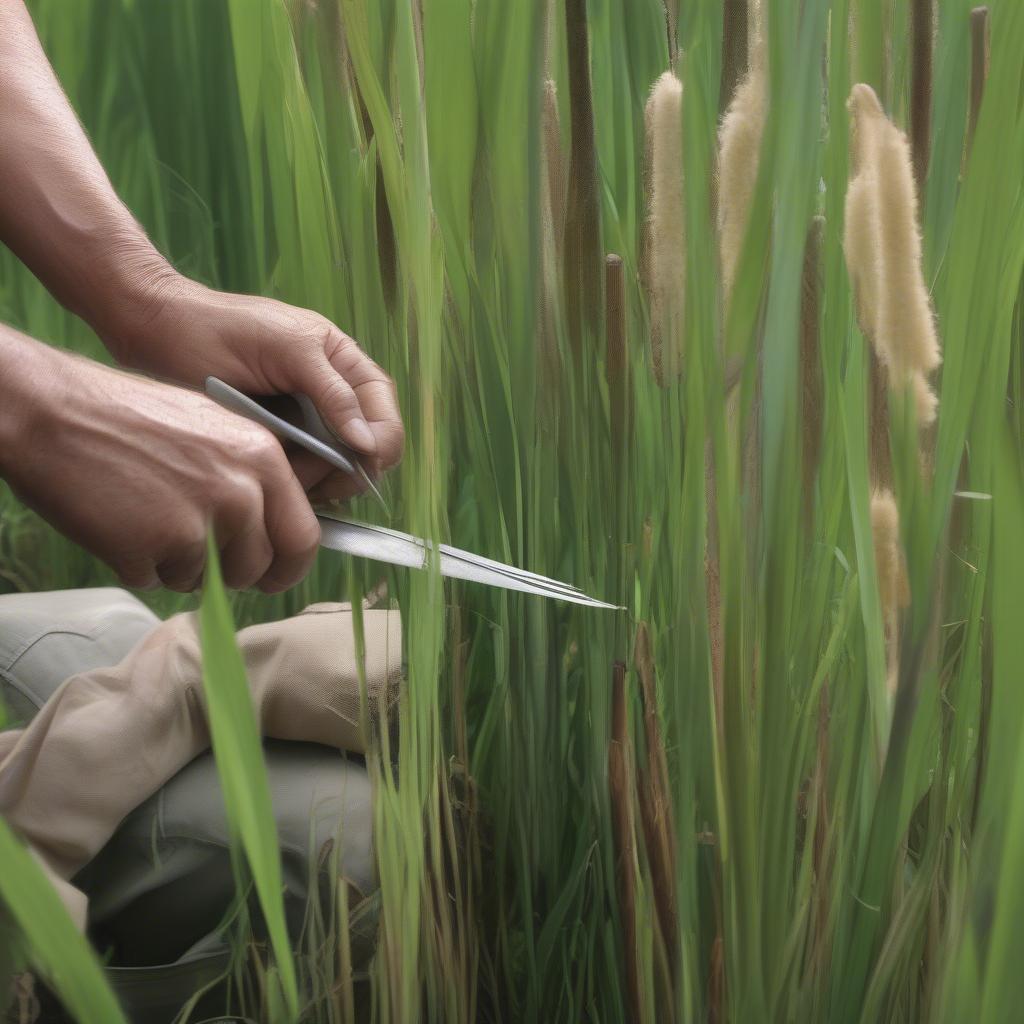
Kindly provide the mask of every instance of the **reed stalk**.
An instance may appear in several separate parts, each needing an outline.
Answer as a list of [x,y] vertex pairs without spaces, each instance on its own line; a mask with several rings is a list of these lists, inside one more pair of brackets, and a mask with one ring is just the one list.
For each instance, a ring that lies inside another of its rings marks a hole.
[[645,998],[640,979],[636,900],[636,827],[633,794],[632,745],[629,738],[625,663],[615,662],[612,673],[611,734],[608,752],[608,779],[615,850],[615,873],[626,982],[626,1013],[629,1024],[640,1024],[644,1019]]
[[563,268],[565,287],[567,324],[575,358],[579,365],[584,336],[596,337],[602,304],[600,207],[592,91],[590,76],[590,52],[586,0],[566,0],[565,7],[571,126],[571,136]]

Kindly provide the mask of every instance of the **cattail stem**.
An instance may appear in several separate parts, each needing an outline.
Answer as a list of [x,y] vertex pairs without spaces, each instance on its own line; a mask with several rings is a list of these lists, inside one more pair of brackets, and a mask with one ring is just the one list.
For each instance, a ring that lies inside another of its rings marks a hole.
[[542,149],[546,173],[547,199],[556,253],[561,256],[564,237],[565,207],[566,193],[565,172],[556,88],[553,80],[548,79],[545,84],[542,113]]
[[643,1019],[643,993],[640,982],[637,939],[635,866],[636,862],[635,821],[630,780],[631,753],[628,732],[625,684],[626,666],[621,661],[613,664],[611,739],[608,757],[608,773],[615,855],[615,868],[627,988],[626,1012],[629,1024],[639,1024]]
[[646,764],[638,780],[638,789],[641,817],[659,924],[668,963],[674,970],[677,954],[677,932],[675,870],[675,837],[666,753],[658,719],[654,659],[646,623],[641,622],[638,627],[634,651],[634,658],[640,680],[646,755]]
[[923,204],[930,154],[933,66],[934,0],[911,0],[910,8],[912,56],[911,60],[910,131],[914,172],[919,200]]
[[813,510],[813,491],[820,456],[822,432],[822,376],[820,350],[820,300],[822,269],[822,254],[825,220],[818,215],[813,220],[806,238],[802,286],[800,341],[800,375],[802,414],[801,420],[802,440],[802,485],[805,528],[809,528]]
[[745,74],[747,67],[748,43],[748,0],[724,0],[723,19],[722,60],[719,103],[719,109],[722,113],[728,108],[740,78]]
[[582,339],[585,332],[595,333],[601,308],[601,282],[600,212],[592,94],[589,65],[589,43],[586,0],[565,0],[571,123],[570,163],[565,228],[564,264],[567,322],[574,355],[578,362],[582,353]]
[[987,6],[981,6],[971,10],[971,80],[967,151],[971,151],[984,94],[989,68],[990,37],[989,32],[989,10]]

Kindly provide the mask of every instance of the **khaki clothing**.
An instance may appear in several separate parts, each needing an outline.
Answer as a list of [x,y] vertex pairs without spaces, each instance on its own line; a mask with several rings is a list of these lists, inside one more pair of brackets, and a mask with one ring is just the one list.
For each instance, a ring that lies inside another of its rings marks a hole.
[[[70,909],[80,913],[88,896],[90,934],[120,964],[122,986],[134,987],[137,1007],[179,995],[148,983],[152,977],[176,978],[185,997],[211,969],[222,970],[227,951],[218,929],[234,894],[226,821],[207,731],[195,615],[179,615],[161,624],[142,604],[121,590],[103,590],[0,596],[0,687],[11,718],[25,727],[0,733],[0,811],[54,874]],[[327,847],[335,852],[339,875],[364,895],[375,888],[370,780],[362,763],[339,756],[338,750],[361,751],[359,680],[350,607],[334,604],[313,606],[297,617],[241,630],[238,637],[260,726],[267,737],[268,772],[281,846],[289,920],[297,935],[305,913],[310,883]],[[380,714],[394,701],[401,670],[401,627],[398,612],[364,610],[365,676],[371,706]],[[372,929],[352,936],[357,953],[368,954],[373,942]]]

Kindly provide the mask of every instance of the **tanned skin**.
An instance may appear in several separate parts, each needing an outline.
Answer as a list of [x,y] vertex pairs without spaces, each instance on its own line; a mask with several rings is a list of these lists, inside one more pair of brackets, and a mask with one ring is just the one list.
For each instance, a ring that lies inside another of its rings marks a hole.
[[320,533],[309,500],[350,496],[359,485],[305,452],[286,457],[279,443],[263,428],[222,410],[196,391],[210,373],[251,394],[307,393],[340,439],[361,454],[368,469],[380,474],[400,460],[404,437],[394,383],[348,336],[321,315],[268,299],[213,291],[180,275],[158,252],[115,193],[46,58],[23,0],[0,1],[0,237],[64,306],[90,324],[120,364],[174,385],[101,366],[0,327],[0,472],[24,501],[74,540],[113,566],[127,586],[191,590],[203,576],[207,525],[213,525],[228,585],[279,591],[298,583],[312,563]]

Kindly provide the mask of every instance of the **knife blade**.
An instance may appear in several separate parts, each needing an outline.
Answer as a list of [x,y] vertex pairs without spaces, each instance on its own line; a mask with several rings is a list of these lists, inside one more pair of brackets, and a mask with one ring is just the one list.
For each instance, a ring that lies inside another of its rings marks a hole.
[[[595,608],[617,610],[621,607],[590,597],[574,586],[532,573],[443,544],[437,544],[438,567],[441,575]],[[317,517],[321,527],[321,546],[354,556],[416,569],[426,569],[434,546],[431,542],[396,530],[318,513]]]

